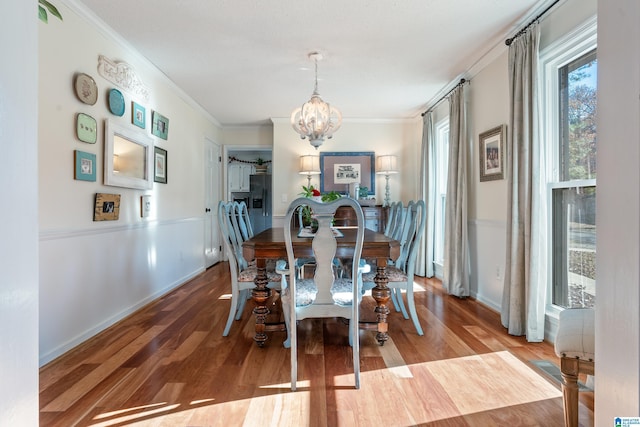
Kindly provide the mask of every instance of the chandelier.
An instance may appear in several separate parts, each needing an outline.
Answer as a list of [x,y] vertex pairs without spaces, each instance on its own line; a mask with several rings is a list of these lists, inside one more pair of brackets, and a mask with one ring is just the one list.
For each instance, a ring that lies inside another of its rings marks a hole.
[[317,52],[312,52],[307,56],[315,62],[315,84],[314,91],[310,100],[292,112],[291,119],[292,126],[295,131],[301,135],[301,139],[308,138],[311,145],[317,149],[323,142],[325,138],[330,139],[333,135],[341,126],[342,116],[338,110],[322,100],[318,92],[317,63],[322,59],[322,55]]

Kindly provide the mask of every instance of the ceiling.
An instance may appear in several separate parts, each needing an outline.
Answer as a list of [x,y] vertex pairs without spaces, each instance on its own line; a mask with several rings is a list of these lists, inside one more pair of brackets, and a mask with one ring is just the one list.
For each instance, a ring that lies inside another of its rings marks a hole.
[[310,98],[314,84],[314,64],[306,55],[316,50],[325,57],[318,64],[319,92],[324,100],[339,109],[345,119],[399,119],[416,117],[488,53],[549,5],[553,0],[329,0],[311,2],[306,0],[79,0],[158,68],[224,127],[263,124],[271,118],[289,118],[293,109],[300,106]]

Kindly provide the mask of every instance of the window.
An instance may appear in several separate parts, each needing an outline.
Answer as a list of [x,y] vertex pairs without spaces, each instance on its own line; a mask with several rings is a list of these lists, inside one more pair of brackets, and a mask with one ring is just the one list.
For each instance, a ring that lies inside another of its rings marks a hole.
[[546,148],[552,168],[548,171],[549,241],[550,288],[549,292],[551,304],[562,308],[593,307],[595,303],[596,206],[596,146],[597,140],[596,117],[597,69],[596,32],[595,23],[551,47],[541,58],[544,68],[545,96],[543,104],[547,116],[543,116],[545,141],[549,144]]
[[436,276],[442,278],[442,267],[444,263],[444,238],[446,194],[448,166],[449,124],[448,117],[437,123],[435,127],[435,139],[436,179],[435,178],[436,194],[435,219],[434,254]]

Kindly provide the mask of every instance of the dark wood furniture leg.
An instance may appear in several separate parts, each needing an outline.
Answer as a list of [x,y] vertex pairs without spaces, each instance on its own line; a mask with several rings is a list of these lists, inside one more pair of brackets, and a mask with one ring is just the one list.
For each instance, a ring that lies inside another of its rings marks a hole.
[[387,316],[389,312],[388,303],[390,296],[390,291],[387,285],[388,283],[385,268],[386,270],[387,258],[377,259],[377,269],[374,281],[376,285],[372,290],[372,296],[375,300],[377,304],[375,309],[377,320],[377,331],[376,338],[379,344],[382,345],[388,340],[388,329]]
[[255,317],[255,333],[254,340],[258,345],[259,347],[263,347],[266,340],[267,340],[266,329],[266,320],[269,310],[267,307],[267,302],[271,295],[271,289],[267,288],[268,280],[266,272],[266,259],[256,259],[257,270],[257,274],[254,280],[256,286],[252,291],[252,296],[255,306],[253,310]]

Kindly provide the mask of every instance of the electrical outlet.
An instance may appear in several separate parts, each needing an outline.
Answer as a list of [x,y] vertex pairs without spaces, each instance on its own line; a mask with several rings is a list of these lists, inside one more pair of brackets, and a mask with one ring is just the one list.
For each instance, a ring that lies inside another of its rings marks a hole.
[[284,193],[281,195],[281,199],[282,203],[287,203],[288,201],[288,194]]

